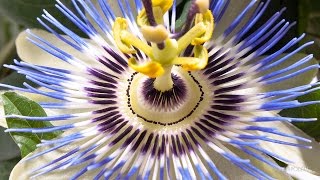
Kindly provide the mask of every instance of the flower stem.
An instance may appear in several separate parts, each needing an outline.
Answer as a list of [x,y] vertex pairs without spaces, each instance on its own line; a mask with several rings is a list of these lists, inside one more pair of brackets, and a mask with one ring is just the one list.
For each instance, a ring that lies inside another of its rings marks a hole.
[[171,73],[172,65],[164,67],[165,73],[161,76],[157,77],[154,82],[154,88],[162,92],[168,91],[169,90],[173,88],[173,83]]

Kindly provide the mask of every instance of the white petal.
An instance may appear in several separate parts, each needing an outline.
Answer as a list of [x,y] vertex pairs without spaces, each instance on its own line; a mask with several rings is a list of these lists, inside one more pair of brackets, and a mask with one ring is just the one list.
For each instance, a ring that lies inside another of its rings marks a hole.
[[[34,169],[52,161],[73,149],[74,148],[80,146],[78,143],[71,146],[68,146],[57,151],[51,152],[31,161],[23,162],[19,162],[15,167],[11,173],[10,180],[23,179],[28,179],[31,175],[27,172],[31,172]],[[248,180],[254,180],[254,178],[237,167],[216,153],[212,153],[214,158],[214,162],[217,166],[227,177],[231,179]],[[39,179],[40,180],[44,178],[44,176],[46,180],[64,179],[68,179],[87,165],[83,164],[76,167],[65,169],[67,170],[60,170],[51,172],[43,176],[39,176],[38,178],[35,178],[35,180]],[[286,173],[274,169],[262,163],[261,162],[250,157],[241,152],[235,152],[244,158],[249,158],[253,164],[269,174],[273,177],[279,179],[292,179]],[[97,171],[93,171],[86,174],[80,179],[93,179],[97,173]],[[34,153],[40,152],[43,148],[38,148]]]
[[306,180],[304,179],[313,180],[320,180],[320,176],[318,176],[311,174],[306,171],[305,170],[305,169],[297,167],[290,165],[286,168],[286,172],[292,176],[293,177],[299,180]]
[[[121,10],[118,4],[118,1],[107,1],[108,4],[112,10],[116,17],[123,17]],[[137,10],[135,9],[136,5],[135,7],[135,1],[133,0],[129,0],[129,2],[131,6],[131,8],[134,14],[137,14]],[[92,2],[95,4],[95,7],[100,7],[98,0],[96,0]],[[98,8],[98,10],[101,16],[104,16],[102,11],[101,8]],[[122,2],[124,5],[126,4]]]
[[[15,166],[10,175],[10,179],[8,180],[23,180],[30,179],[31,175],[30,172],[31,172],[35,169],[48,163],[54,160],[67,152],[68,152],[78,146],[78,145],[74,144],[74,145],[67,146],[63,148],[58,149],[60,150],[53,151],[45,155],[41,156],[36,159],[24,162],[21,161]],[[65,170],[60,170],[51,172],[43,176],[40,176],[33,179],[35,180],[55,180],[59,179],[64,180],[68,179],[81,170],[82,166],[78,166],[76,167],[68,168]],[[86,179],[93,179],[94,175],[98,173],[95,171],[89,172],[81,178]],[[43,148],[38,148],[34,153],[36,153],[40,152],[45,149]],[[27,156],[28,157],[33,154],[33,153],[32,153]]]
[[[287,89],[308,84],[314,79],[318,72],[318,69],[313,69],[309,71],[308,71],[297,76],[293,77],[281,82],[272,84],[267,86],[264,86],[262,90],[264,91],[268,91],[279,90]],[[304,54],[299,53],[294,55],[293,56],[277,66],[274,67],[259,75],[261,77],[262,75],[270,73],[278,70],[283,69],[297,62],[307,56],[308,55]],[[282,76],[284,76],[288,74],[299,70],[312,65],[318,64],[317,60],[313,57],[311,60],[295,69],[283,74]],[[277,58],[277,60],[286,55],[287,54],[283,54]]]
[[[72,69],[72,66],[48,53],[35,45],[28,40],[27,41],[28,34],[25,30],[18,35],[18,36],[16,40],[16,44],[18,56],[23,60],[30,63],[37,65],[50,66],[50,67],[61,68]],[[75,51],[69,46],[54,36],[54,35],[47,32],[43,30],[33,29],[32,28],[32,32],[37,35],[44,38],[45,39],[51,43],[55,45],[61,49],[68,50],[67,52],[71,51]]]
[[[217,26],[215,26],[215,29],[213,34],[213,38],[215,39],[219,37],[231,24],[238,16],[247,6],[252,0],[240,0],[242,1],[236,0],[231,0],[228,7],[227,8],[225,13]],[[242,28],[244,24],[248,21],[255,8],[253,6],[252,8],[247,15],[243,18],[241,22],[233,32],[230,37],[231,37]],[[258,3],[255,4],[258,5]]]
[[[278,144],[267,142],[261,142],[261,146],[266,149],[293,162],[292,166],[295,167],[301,168],[317,175],[320,175],[320,144],[313,139],[295,126],[288,122],[269,122],[267,123],[259,123],[259,126],[274,127],[278,128],[281,132],[298,136],[306,138],[313,141],[310,143],[304,143],[305,145],[312,146],[312,149],[300,148],[297,147]],[[266,135],[267,135],[271,138],[288,142],[301,144],[301,141],[296,140],[291,138],[287,138],[279,136],[268,134],[260,133]]]
[[[227,160],[217,153],[209,153],[210,157],[214,157],[214,161],[213,161],[221,172],[229,179],[250,180],[254,180],[257,178],[255,178],[244,171],[233,164],[228,160]],[[277,170],[262,162],[233,147],[227,145],[228,149],[229,149],[240,157],[244,159],[249,159],[252,164],[253,165],[263,171],[270,176],[277,179],[283,179],[281,180],[290,179],[292,178],[284,171]],[[263,156],[267,159],[272,162],[275,162],[269,157],[261,154],[259,155]]]
[[[16,40],[16,44],[17,50],[18,55],[22,60],[32,64],[45,66],[63,69],[70,70],[76,70],[75,66],[71,65],[52,55],[30,42],[27,38],[29,36],[27,32],[23,30],[18,36]],[[97,63],[94,59],[75,49],[58,38],[55,35],[43,30],[37,29],[31,29],[32,33],[44,39],[49,42],[56,47],[84,62],[91,65],[96,65]],[[96,43],[87,39],[83,39],[92,46],[96,46]],[[70,37],[63,35],[63,37],[70,40]]]
[[[268,174],[269,175],[274,178],[277,179],[285,180],[286,179],[290,180],[292,179],[289,174],[284,171],[281,171],[273,168],[266,164],[261,162],[261,161],[254,159],[251,158],[251,162],[252,164]],[[273,160],[273,159],[268,156],[267,156],[260,154],[261,155],[265,157],[265,158],[271,162],[277,163]]]

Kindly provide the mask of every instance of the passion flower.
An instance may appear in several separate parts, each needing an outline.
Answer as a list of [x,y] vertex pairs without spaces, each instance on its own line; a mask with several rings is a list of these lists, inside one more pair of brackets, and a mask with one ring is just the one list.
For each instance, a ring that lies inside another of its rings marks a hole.
[[[180,28],[176,28],[176,3],[172,0],[136,0],[133,5],[127,0],[118,2],[122,15],[115,14],[107,1],[99,0],[97,6],[88,0],[73,0],[75,13],[58,1],[56,7],[74,24],[86,34],[89,39],[83,38],[73,32],[45,11],[39,22],[62,42],[69,46],[76,55],[55,45],[49,40],[37,35],[36,31],[27,31],[29,41],[69,65],[57,68],[16,61],[14,65],[5,66],[20,72],[43,89],[37,89],[26,83],[24,88],[1,85],[18,90],[43,95],[57,100],[39,103],[46,109],[64,109],[70,112],[46,117],[33,117],[14,115],[6,116],[35,121],[65,122],[52,127],[44,128],[9,128],[5,132],[20,132],[43,133],[58,131],[65,131],[62,137],[51,140],[44,140],[39,145],[42,149],[24,159],[25,165],[42,157],[65,150],[53,159],[47,159],[45,163],[28,173],[28,177],[45,177],[51,173],[59,173],[69,179],[85,178],[90,179],[126,179],[130,178],[145,179],[153,178],[166,179],[226,179],[231,177],[217,164],[219,157],[252,176],[261,179],[272,179],[273,175],[267,169],[257,165],[256,160],[278,170],[283,170],[270,157],[291,165],[300,167],[304,165],[296,155],[284,156],[283,152],[296,150],[316,155],[316,149],[309,150],[315,143],[302,136],[288,133],[290,128],[298,131],[289,123],[293,121],[312,121],[316,119],[283,117],[276,115],[280,110],[314,104],[319,102],[297,102],[295,98],[315,90],[317,84],[303,84],[292,86],[285,83],[289,80],[317,70],[320,65],[311,63],[312,54],[289,62],[299,51],[312,43],[307,43],[287,54],[282,54],[302,40],[304,35],[293,39],[275,52],[267,53],[272,47],[280,41],[294,24],[280,19],[283,10],[276,13],[258,29],[251,32],[252,28],[267,8],[269,1],[259,3],[254,0],[249,2],[221,34],[217,30],[227,15],[229,6],[239,2],[224,0],[192,0],[184,25]],[[319,172],[319,167],[311,165],[307,170],[314,173]],[[69,170],[76,173],[67,176],[63,173]],[[61,30],[66,36],[60,35],[55,29]]]

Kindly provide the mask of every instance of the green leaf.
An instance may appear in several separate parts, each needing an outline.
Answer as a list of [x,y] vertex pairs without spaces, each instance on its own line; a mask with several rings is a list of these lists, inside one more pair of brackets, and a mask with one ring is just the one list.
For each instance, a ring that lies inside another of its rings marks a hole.
[[[45,9],[54,17],[63,24],[65,25],[73,31],[81,34],[81,30],[71,23],[69,19],[65,16],[55,7],[56,1],[54,0],[0,0],[0,13],[6,16],[18,24],[23,25],[29,28],[43,28],[37,20],[36,18],[41,16],[43,13],[43,9]],[[62,3],[73,10],[72,1],[68,0],[61,0]]]
[[[294,123],[295,127],[296,126],[312,137],[316,138],[314,139],[319,139],[320,137],[320,104],[314,104],[316,105],[311,105],[303,107],[287,109],[280,112],[281,117],[282,116],[288,117],[305,118],[316,118],[319,120],[312,122],[304,122]],[[296,99],[300,102],[313,101],[319,101],[320,99],[320,90],[313,92],[298,98]]]
[[[13,92],[7,92],[1,95],[6,116],[7,115],[14,114],[18,115],[31,116],[37,116],[42,117],[47,116],[45,112],[40,105],[35,102]],[[37,134],[31,133],[22,133],[12,132],[11,135],[19,147],[21,152],[22,157],[24,157],[35,150],[37,148],[36,145],[40,143],[41,140],[49,140],[54,138],[58,136],[61,132],[47,133],[41,133]],[[40,128],[51,127],[52,125],[50,122],[34,121],[16,118],[7,118],[8,128]]]
[[14,166],[19,162],[20,158],[15,158],[13,159],[12,159],[4,161],[0,161],[0,180],[8,180],[10,175],[10,173]]
[[187,19],[187,17],[192,1],[190,0],[184,0],[186,1],[182,1],[181,4],[178,5],[177,9],[177,13],[179,16],[179,17],[176,21],[176,30],[180,30],[183,26],[185,23]]

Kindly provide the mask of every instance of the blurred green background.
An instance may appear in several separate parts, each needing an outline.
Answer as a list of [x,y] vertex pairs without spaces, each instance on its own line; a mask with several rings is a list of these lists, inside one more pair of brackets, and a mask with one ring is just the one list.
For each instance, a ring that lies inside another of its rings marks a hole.
[[[66,22],[66,18],[63,18],[54,7],[55,1],[53,0],[0,0],[0,82],[19,85],[24,81],[24,78],[2,67],[3,64],[10,64],[14,58],[18,58],[16,53],[14,41],[18,33],[27,27],[30,28],[41,28],[35,18],[42,14],[42,9],[46,9],[59,19]],[[315,43],[312,47],[305,50],[305,53],[313,53],[318,60],[320,59],[320,0],[271,0],[271,3],[264,16],[259,22],[256,27],[263,23],[277,11],[284,7],[288,7],[283,16],[283,18],[292,21],[297,21],[297,25],[289,32],[286,38],[281,41],[278,45],[279,48],[288,41],[304,32],[307,34],[305,41],[313,40]],[[19,151],[9,135],[8,135],[3,132],[4,128],[0,128],[0,180],[7,180],[12,167],[19,161]],[[62,0],[66,5],[70,5],[72,1],[66,0]],[[77,32],[80,31],[71,25],[70,28]],[[231,0],[235,2],[240,0]],[[182,8],[183,4],[179,6]],[[187,1],[183,1],[184,4]]]

